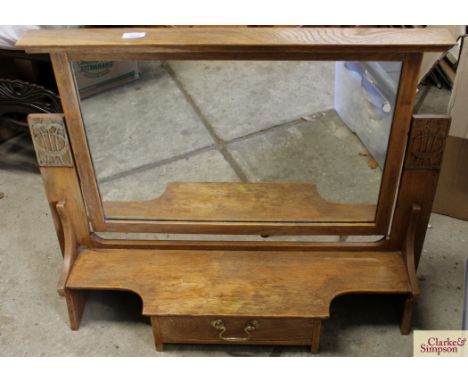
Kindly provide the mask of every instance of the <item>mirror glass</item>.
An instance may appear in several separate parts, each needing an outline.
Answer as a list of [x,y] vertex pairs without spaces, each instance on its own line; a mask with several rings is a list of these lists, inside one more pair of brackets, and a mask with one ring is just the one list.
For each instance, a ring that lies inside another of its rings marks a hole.
[[134,219],[194,221],[325,222],[374,222],[401,70],[401,62],[243,61],[79,61],[72,64],[81,101],[81,109],[106,219]]

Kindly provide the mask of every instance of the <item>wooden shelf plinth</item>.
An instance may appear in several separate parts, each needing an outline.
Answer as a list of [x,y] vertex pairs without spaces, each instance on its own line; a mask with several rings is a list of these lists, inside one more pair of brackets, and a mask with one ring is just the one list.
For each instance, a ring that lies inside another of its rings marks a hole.
[[[151,317],[157,350],[163,350],[163,343],[217,343],[299,345],[309,345],[314,353],[318,351],[321,319],[328,318],[331,301],[337,296],[349,293],[391,293],[407,295],[412,292],[402,255],[398,252],[273,252],[213,251],[101,249],[85,249],[80,252],[67,282],[66,290],[72,293],[88,290],[124,290],[133,292],[141,297],[143,304],[143,314]],[[259,325],[251,333],[244,330],[253,321]],[[215,320],[221,320],[224,330],[212,326]]]
[[80,253],[67,282],[67,288],[76,289],[128,290],[138,294],[143,300],[143,315],[206,315],[328,318],[330,302],[337,296],[348,293],[411,293],[404,262],[399,252],[283,252],[193,251],[183,251],[99,249],[87,250]]

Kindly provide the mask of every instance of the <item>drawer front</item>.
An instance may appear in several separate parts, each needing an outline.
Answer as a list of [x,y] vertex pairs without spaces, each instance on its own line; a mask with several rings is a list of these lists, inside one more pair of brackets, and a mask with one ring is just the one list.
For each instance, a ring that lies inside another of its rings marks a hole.
[[320,323],[320,319],[286,318],[227,317],[206,316],[198,317],[183,317],[166,316],[162,317],[153,317],[153,325],[162,343],[213,343],[258,344],[311,345],[314,331]]

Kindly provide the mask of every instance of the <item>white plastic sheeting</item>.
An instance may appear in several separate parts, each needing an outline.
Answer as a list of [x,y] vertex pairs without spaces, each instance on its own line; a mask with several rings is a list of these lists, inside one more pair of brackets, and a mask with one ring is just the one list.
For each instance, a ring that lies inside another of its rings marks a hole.
[[0,49],[16,49],[15,46],[16,43],[25,31],[35,29],[56,29],[73,28],[77,26],[67,26],[59,25],[51,26],[29,25],[0,25]]

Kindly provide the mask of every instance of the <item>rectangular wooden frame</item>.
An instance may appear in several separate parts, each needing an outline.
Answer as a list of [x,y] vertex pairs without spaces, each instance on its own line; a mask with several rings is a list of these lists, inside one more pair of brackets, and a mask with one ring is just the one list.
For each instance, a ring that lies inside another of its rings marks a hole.
[[[451,36],[429,30],[364,29],[313,28],[309,29],[274,28],[244,29],[227,28],[218,30],[190,29],[146,29],[147,40],[122,41],[120,37],[124,30],[77,31],[66,31],[58,39],[56,33],[50,38],[48,30],[41,34],[34,33],[29,41],[26,33],[20,45],[30,52],[50,52],[65,115],[69,137],[87,211],[93,231],[219,234],[306,235],[387,235],[401,174],[421,60],[423,51],[439,51],[449,48],[453,43]],[[106,218],[99,192],[80,108],[80,104],[71,66],[72,60],[93,60],[97,59],[216,60],[350,60],[402,61],[402,65],[399,88],[374,222],[338,223],[248,223],[242,222],[130,220],[118,220]]]

